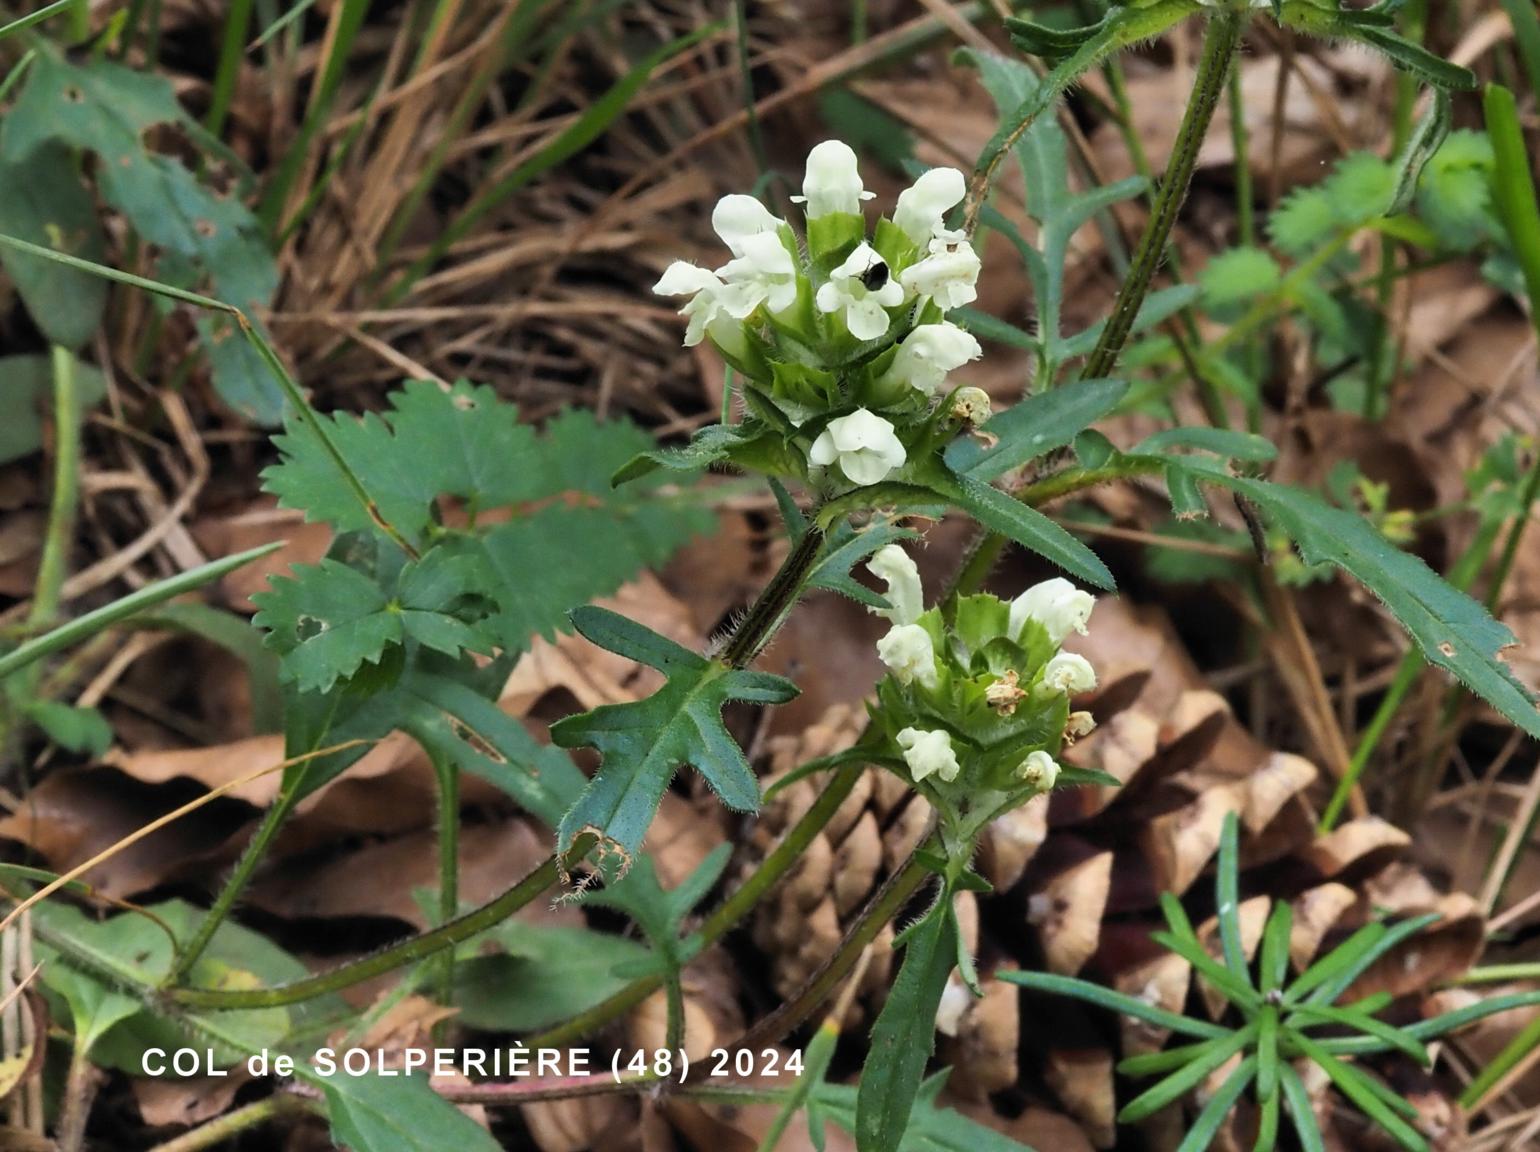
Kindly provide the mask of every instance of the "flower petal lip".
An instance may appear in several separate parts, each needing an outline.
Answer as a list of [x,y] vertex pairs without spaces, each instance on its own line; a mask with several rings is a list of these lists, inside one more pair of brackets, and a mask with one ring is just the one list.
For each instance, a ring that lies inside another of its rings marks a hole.
[[945,320],[915,327],[898,347],[893,361],[885,374],[886,379],[912,387],[928,396],[934,393],[944,381],[947,373],[982,355],[982,347],[971,333]]
[[748,195],[735,193],[723,196],[713,210],[712,219],[713,229],[735,256],[744,256],[745,240],[750,237],[763,234],[776,234],[786,224],[771,213],[758,199]]
[[962,201],[966,193],[966,180],[963,174],[954,167],[932,168],[921,175],[912,186],[898,195],[892,220],[915,244],[924,245],[941,229],[945,213]]
[[809,453],[809,461],[815,465],[826,466],[837,461],[846,478],[860,486],[878,483],[894,469],[903,465],[907,458],[904,447],[888,421],[865,409],[858,409],[848,415],[831,420],[815,441]]
[[896,739],[903,752],[903,757],[916,783],[935,773],[946,783],[955,780],[960,769],[948,732],[940,730],[929,731],[908,727],[897,733]]
[[923,612],[923,587],[915,561],[904,549],[895,544],[888,544],[877,551],[866,564],[867,570],[886,584],[886,596],[891,608],[870,610],[898,625],[913,624]]
[[838,140],[827,140],[815,146],[809,153],[801,195],[791,197],[793,202],[806,204],[806,215],[809,220],[833,213],[860,213],[862,201],[873,198],[874,193],[865,190],[859,174],[857,156],[848,145]]
[[723,282],[714,272],[682,260],[672,262],[651,289],[656,295],[675,296],[690,294],[709,288],[720,288]]
[[1028,618],[1036,620],[1043,626],[1053,644],[1058,646],[1072,632],[1086,635],[1086,626],[1095,605],[1095,598],[1089,593],[1077,588],[1067,579],[1056,577],[1028,588],[1010,604],[1009,627],[1013,638],[1018,637]]
[[1075,653],[1060,652],[1051,659],[1043,670],[1040,683],[1043,690],[1049,694],[1058,693],[1074,695],[1092,690],[1096,687],[1097,681],[1094,669],[1087,659]]
[[929,633],[918,624],[895,624],[876,644],[879,658],[901,683],[906,685],[916,680],[927,689],[934,689],[938,682],[934,649]]

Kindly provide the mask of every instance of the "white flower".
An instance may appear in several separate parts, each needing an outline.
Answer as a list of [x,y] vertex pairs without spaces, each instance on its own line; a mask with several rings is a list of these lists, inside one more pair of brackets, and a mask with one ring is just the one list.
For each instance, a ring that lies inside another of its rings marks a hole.
[[1016,771],[1017,777],[1024,783],[1041,791],[1051,790],[1056,782],[1060,771],[1060,766],[1046,751],[1038,750],[1030,753]]
[[819,288],[816,298],[817,307],[823,314],[844,311],[846,324],[851,334],[860,340],[875,340],[886,333],[890,319],[885,309],[902,304],[906,296],[903,286],[891,276],[887,265],[870,245],[863,242],[831,273],[828,281]]
[[722,328],[733,323],[732,317],[739,316],[737,292],[729,288],[716,273],[683,261],[674,261],[651,290],[660,296],[691,296],[679,312],[690,319],[683,344],[688,348],[698,345],[709,327]]
[[951,745],[950,735],[944,731],[927,731],[908,727],[897,733],[897,742],[903,750],[903,758],[917,784],[933,772],[946,782],[953,782],[961,769]]
[[806,204],[806,215],[809,220],[833,213],[860,213],[862,201],[873,198],[874,193],[864,190],[857,166],[857,157],[849,146],[839,140],[829,140],[816,145],[808,155],[802,196],[791,196],[792,202]]
[[903,271],[899,279],[904,287],[920,297],[931,298],[945,311],[970,303],[977,298],[976,283],[981,267],[980,260],[968,242],[957,233],[943,233],[929,243],[929,255]]
[[936,1011],[935,1026],[937,1031],[949,1037],[956,1037],[961,1029],[965,1017],[975,1001],[975,997],[954,971],[944,989]]
[[866,564],[867,570],[886,583],[886,597],[891,607],[887,609],[871,609],[877,614],[898,625],[913,624],[923,612],[923,589],[915,561],[900,546],[889,544],[878,550]]
[[716,271],[725,280],[733,291],[724,306],[739,319],[747,317],[762,302],[767,302],[771,312],[782,312],[796,302],[798,290],[797,265],[776,232],[762,232],[738,237],[742,254]]
[[880,659],[894,674],[902,685],[917,681],[927,689],[934,689],[938,683],[933,646],[928,632],[918,624],[901,624],[892,628],[877,643],[877,652]]
[[977,338],[949,321],[919,325],[912,330],[899,346],[892,363],[884,375],[884,381],[906,384],[926,395],[932,395],[944,381],[947,373],[981,356],[982,350]]
[[785,222],[776,217],[756,198],[742,194],[729,194],[719,200],[712,214],[712,227],[736,258],[745,256],[745,241],[750,237],[763,234],[778,234]]
[[1061,694],[1074,695],[1096,688],[1096,677],[1093,667],[1084,657],[1074,653],[1061,652],[1053,657],[1044,669],[1039,689],[1046,694]]
[[891,423],[863,408],[843,417],[832,420],[811,446],[809,461],[817,466],[827,466],[837,460],[842,473],[854,484],[864,486],[878,483],[894,469],[903,465],[906,459],[904,447],[895,434]]
[[942,167],[931,169],[921,175],[911,187],[899,194],[891,220],[916,244],[924,247],[943,227],[944,214],[961,201],[966,193],[966,182],[962,173],[955,168]]
[[1036,620],[1044,627],[1052,644],[1058,647],[1071,632],[1086,634],[1086,625],[1094,609],[1095,599],[1091,594],[1077,588],[1065,578],[1056,577],[1035,585],[1020,594],[1010,605],[1009,622],[1010,636],[1018,639],[1028,619]]

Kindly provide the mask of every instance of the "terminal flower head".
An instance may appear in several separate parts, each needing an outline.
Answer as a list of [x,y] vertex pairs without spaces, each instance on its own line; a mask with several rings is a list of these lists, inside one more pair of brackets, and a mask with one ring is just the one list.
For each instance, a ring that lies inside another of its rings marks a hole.
[[900,382],[929,396],[943,384],[947,373],[982,355],[982,349],[976,338],[963,329],[949,322],[943,321],[938,323],[924,324],[914,328],[899,346],[892,363],[885,375],[888,380]]
[[902,304],[905,298],[904,287],[891,276],[888,266],[882,258],[868,243],[862,242],[829,277],[816,294],[817,308],[824,313],[843,313],[846,325],[852,336],[864,341],[877,339],[887,332],[890,320],[886,309]]
[[833,213],[860,213],[862,201],[873,198],[875,194],[864,189],[859,173],[856,154],[847,144],[837,140],[829,140],[816,145],[808,155],[801,196],[792,196],[792,202],[805,204],[806,217],[810,220]]
[[942,228],[945,214],[963,199],[967,184],[962,173],[954,167],[932,168],[921,175],[912,186],[898,195],[892,220],[916,244],[924,248]]

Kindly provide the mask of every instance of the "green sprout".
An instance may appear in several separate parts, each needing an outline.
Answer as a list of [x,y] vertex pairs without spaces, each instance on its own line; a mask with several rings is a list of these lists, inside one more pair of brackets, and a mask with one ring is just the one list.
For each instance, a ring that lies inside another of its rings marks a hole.
[[1431,1063],[1425,1043],[1470,1023],[1513,1008],[1540,1003],[1540,991],[1498,997],[1400,1028],[1376,1017],[1393,999],[1382,992],[1343,1005],[1337,1002],[1374,963],[1438,918],[1432,914],[1391,925],[1379,920],[1364,926],[1288,982],[1292,909],[1286,901],[1277,901],[1263,931],[1255,973],[1244,953],[1238,911],[1238,819],[1232,811],[1223,826],[1216,880],[1221,957],[1213,957],[1200,941],[1177,897],[1163,892],[1160,902],[1169,930],[1152,934],[1154,941],[1186,960],[1234,1009],[1221,1024],[1169,1012],[1144,1001],[1077,978],[1027,971],[1003,972],[1000,978],[1033,990],[1071,996],[1190,1038],[1192,1042],[1122,1060],[1117,1071],[1131,1077],[1165,1076],[1122,1108],[1119,1122],[1135,1123],[1178,1101],[1238,1057],[1185,1136],[1178,1152],[1197,1152],[1209,1146],[1235,1102],[1250,1088],[1259,1111],[1255,1152],[1270,1152],[1277,1144],[1281,1113],[1286,1110],[1305,1152],[1323,1152],[1325,1144],[1297,1064],[1314,1062],[1357,1108],[1411,1152],[1428,1152],[1428,1141],[1414,1128],[1417,1112],[1409,1101],[1351,1062],[1351,1057],[1400,1052],[1425,1067]]

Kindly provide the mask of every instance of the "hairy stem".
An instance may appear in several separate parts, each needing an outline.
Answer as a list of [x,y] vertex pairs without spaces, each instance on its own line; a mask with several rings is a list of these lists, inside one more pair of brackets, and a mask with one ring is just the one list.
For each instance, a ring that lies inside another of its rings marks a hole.
[[1243,13],[1222,9],[1210,18],[1191,97],[1185,111],[1161,187],[1102,336],[1083,370],[1082,379],[1108,377],[1115,365],[1146,296],[1187,193],[1201,145],[1224,91],[1225,81],[1246,18]]
[[222,1115],[171,1140],[154,1147],[150,1152],[200,1152],[224,1143],[239,1135],[286,1114],[305,1110],[307,1103],[298,1097],[285,1093],[275,1094]]
[[[438,926],[452,922],[458,911],[459,776],[457,767],[446,757],[429,752],[438,782],[438,807],[439,907]],[[452,1005],[454,988],[454,949],[448,946],[436,960],[435,982],[440,1005]],[[447,1019],[434,1025],[436,1043],[442,1043]]]
[[164,999],[174,1006],[211,1010],[268,1008],[298,1003],[350,987],[428,957],[494,926],[527,905],[558,880],[561,872],[580,863],[597,842],[591,834],[579,835],[562,859],[553,855],[497,898],[441,926],[353,962],[310,977],[269,988],[247,989],[177,988],[165,990]]
[[56,1142],[59,1152],[80,1152],[84,1148],[86,1126],[99,1083],[99,1075],[90,1061],[85,1045],[77,1039],[72,1052],[61,1102]]
[[168,987],[183,982],[211,942],[219,927],[229,915],[280,829],[297,804],[297,789],[285,788],[268,808],[259,826],[245,847],[234,869],[190,941],[180,951],[165,982]]
[[720,656],[732,668],[745,668],[771,639],[800,595],[825,540],[824,532],[810,518],[810,522],[775,574],[734,630]]

